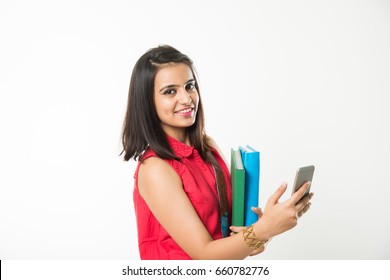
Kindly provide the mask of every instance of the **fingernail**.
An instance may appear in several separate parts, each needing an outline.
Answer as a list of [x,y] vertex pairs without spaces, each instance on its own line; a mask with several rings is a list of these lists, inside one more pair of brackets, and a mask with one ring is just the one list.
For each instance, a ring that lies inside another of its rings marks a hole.
[[309,180],[307,183],[307,188],[305,189],[307,189],[311,186],[311,182]]

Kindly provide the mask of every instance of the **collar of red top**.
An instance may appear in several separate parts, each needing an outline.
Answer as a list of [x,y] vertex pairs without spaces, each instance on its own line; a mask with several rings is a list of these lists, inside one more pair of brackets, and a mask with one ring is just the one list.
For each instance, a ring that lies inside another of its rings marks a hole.
[[191,156],[193,152],[194,148],[194,147],[186,145],[186,144],[179,141],[174,138],[167,135],[167,138],[170,145],[173,151],[178,157],[182,158]]

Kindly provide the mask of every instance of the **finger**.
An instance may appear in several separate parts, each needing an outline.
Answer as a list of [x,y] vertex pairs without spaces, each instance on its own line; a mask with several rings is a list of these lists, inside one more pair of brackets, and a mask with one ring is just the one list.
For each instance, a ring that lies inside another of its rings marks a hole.
[[241,231],[245,229],[245,227],[237,226],[230,226],[229,228],[233,233],[233,234]]
[[282,183],[282,184],[276,191],[268,200],[268,203],[276,204],[284,193],[286,191],[287,187],[287,183],[285,182]]
[[291,198],[291,202],[294,204],[298,204],[296,203],[302,198],[309,187],[310,187],[311,183],[310,181],[308,182],[306,182],[303,186],[299,188],[299,190],[294,193]]
[[314,194],[312,193],[308,194],[310,195],[304,196],[301,200],[300,199],[296,205],[296,209],[297,211],[301,211],[310,201]]
[[304,214],[310,209],[311,203],[308,203],[302,210],[298,212],[298,218],[299,218]]
[[251,210],[261,218],[263,214],[262,209],[259,207],[251,207]]

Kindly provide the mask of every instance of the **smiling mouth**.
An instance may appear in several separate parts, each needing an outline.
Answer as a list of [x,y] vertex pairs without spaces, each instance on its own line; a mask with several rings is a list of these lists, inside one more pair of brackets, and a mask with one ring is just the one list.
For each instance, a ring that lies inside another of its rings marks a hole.
[[177,114],[183,115],[187,115],[191,113],[194,109],[195,108],[189,107],[188,108],[182,109],[174,112]]

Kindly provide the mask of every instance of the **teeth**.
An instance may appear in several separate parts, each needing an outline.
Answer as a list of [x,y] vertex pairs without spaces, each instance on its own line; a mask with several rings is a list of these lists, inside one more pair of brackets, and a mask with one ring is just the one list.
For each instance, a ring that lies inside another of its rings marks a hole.
[[178,111],[177,113],[187,113],[191,111],[192,109],[193,108],[189,108],[187,109]]

